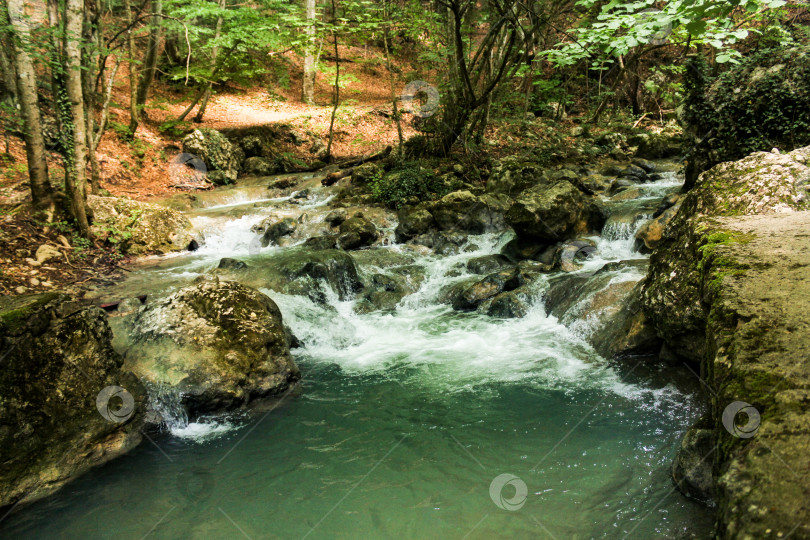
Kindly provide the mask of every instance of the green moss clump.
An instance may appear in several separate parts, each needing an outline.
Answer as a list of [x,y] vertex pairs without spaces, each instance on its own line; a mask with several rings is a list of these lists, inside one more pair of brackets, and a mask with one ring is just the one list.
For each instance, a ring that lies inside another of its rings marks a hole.
[[61,293],[52,292],[42,294],[11,297],[7,297],[0,300],[0,333],[5,334],[15,334],[20,328],[38,308],[61,296]]

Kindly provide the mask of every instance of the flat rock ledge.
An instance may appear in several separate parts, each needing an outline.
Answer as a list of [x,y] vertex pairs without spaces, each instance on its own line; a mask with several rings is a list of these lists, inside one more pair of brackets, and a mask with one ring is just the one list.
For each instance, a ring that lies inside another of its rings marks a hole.
[[714,496],[717,504],[716,536],[723,539],[790,538],[810,538],[810,355],[810,211],[718,218],[700,233],[706,237],[722,234],[724,241],[704,250],[700,268],[703,298],[707,308],[706,351],[701,369],[712,402],[709,416],[712,438],[691,465],[696,470],[702,468],[701,461],[711,463]]

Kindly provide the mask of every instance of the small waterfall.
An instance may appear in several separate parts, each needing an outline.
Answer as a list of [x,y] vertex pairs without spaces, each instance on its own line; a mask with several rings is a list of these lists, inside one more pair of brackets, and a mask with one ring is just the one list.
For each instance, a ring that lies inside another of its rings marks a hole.
[[147,405],[147,420],[148,422],[159,426],[161,430],[170,430],[186,427],[189,423],[188,415],[182,404],[182,394],[176,389],[163,384],[150,384],[146,383],[149,399]]

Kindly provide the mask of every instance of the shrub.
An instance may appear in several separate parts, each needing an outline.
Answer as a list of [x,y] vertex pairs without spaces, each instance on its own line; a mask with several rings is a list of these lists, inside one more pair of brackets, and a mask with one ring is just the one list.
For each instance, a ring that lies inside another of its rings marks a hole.
[[373,199],[392,208],[399,208],[415,199],[419,201],[437,199],[449,193],[450,187],[440,178],[431,171],[423,169],[417,163],[407,163],[400,168],[390,172],[383,176],[372,179],[370,183]]

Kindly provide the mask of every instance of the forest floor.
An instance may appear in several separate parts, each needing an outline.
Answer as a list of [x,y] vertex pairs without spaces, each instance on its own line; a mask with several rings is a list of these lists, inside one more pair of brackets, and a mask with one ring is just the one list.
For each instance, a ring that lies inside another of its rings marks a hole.
[[[30,199],[24,146],[21,139],[6,133],[0,148],[0,294],[16,294],[75,287],[86,281],[116,279],[127,259],[122,260],[113,246],[82,240],[65,224],[33,219],[27,203]],[[144,201],[163,199],[178,192],[171,176],[171,161],[181,150],[181,136],[162,128],[185,110],[196,91],[193,87],[161,80],[155,82],[143,119],[134,139],[127,136],[129,90],[127,73],[118,73],[113,89],[108,126],[97,151],[101,172],[101,187],[112,195]],[[325,73],[318,73],[314,106],[301,102],[301,70],[293,57],[285,59],[288,69],[280,82],[259,84],[249,87],[230,85],[218,89],[209,102],[203,122],[192,122],[197,109],[187,116],[186,129],[203,128],[223,129],[284,122],[296,130],[314,134],[326,141],[332,113],[333,77]],[[345,85],[341,90],[341,104],[336,114],[332,152],[335,159],[370,154],[398,141],[396,125],[390,114],[391,91],[388,72],[380,61],[380,54],[361,47],[341,50],[341,72]],[[492,123],[487,132],[485,153],[467,157],[472,163],[484,156],[496,157],[542,146],[572,147],[575,140],[568,135],[579,119],[525,121],[516,117]],[[47,266],[32,267],[29,261],[43,243],[64,251],[64,261]],[[53,151],[48,160],[52,180],[55,184],[64,176],[59,155]],[[396,94],[416,75],[406,63],[400,63]],[[403,135],[406,140],[419,132],[413,127],[412,114],[403,117]]]

